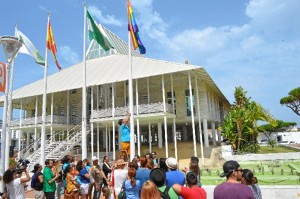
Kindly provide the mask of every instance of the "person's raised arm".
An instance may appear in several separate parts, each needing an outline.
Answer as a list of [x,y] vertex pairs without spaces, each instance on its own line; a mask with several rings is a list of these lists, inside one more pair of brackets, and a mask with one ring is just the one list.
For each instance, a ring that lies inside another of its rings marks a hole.
[[24,171],[26,175],[26,178],[21,178],[20,183],[22,184],[27,182],[30,181],[30,176],[27,170]]
[[130,121],[130,113],[127,111],[126,117],[123,121],[124,125],[128,124]]

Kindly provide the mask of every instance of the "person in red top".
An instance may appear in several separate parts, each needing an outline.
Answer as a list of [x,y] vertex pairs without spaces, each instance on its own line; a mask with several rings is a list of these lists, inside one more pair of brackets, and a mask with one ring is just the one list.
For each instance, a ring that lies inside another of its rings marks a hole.
[[186,176],[186,181],[187,187],[182,186],[178,184],[173,185],[173,187],[174,191],[185,199],[206,199],[207,197],[206,191],[202,188],[197,185],[198,184],[198,180],[197,175],[195,172],[188,172]]

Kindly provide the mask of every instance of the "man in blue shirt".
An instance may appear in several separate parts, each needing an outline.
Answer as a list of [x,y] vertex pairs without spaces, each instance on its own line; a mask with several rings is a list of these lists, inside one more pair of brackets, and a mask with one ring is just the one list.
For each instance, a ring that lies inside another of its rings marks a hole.
[[[130,118],[130,114],[131,113],[127,112],[126,117],[125,119],[120,119],[118,122],[118,123],[120,126],[121,143],[122,155],[123,155],[125,159],[130,155],[130,129],[128,125]],[[123,153],[124,150],[125,152],[126,150],[127,154]]]

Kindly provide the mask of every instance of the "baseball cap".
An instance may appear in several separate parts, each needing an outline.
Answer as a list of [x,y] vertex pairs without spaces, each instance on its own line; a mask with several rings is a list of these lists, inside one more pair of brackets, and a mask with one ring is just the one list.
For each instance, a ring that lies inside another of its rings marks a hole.
[[95,156],[93,156],[92,159],[92,161],[95,161],[99,159]]
[[228,177],[233,171],[238,169],[241,166],[238,164],[239,163],[233,160],[229,160],[231,161],[226,161],[223,165],[223,173],[219,176],[222,177],[226,177],[224,176]]

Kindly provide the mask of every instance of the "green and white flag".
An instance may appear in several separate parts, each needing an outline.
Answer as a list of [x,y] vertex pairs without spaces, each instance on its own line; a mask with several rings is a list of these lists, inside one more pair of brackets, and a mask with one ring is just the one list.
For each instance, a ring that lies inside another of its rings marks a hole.
[[45,61],[31,41],[20,31],[16,28],[15,29],[15,37],[17,37],[23,44],[19,51],[19,53],[22,53],[27,54],[32,56],[37,64],[44,66],[45,65]]
[[113,46],[111,42],[108,38],[103,29],[101,31],[93,19],[88,10],[87,11],[87,21],[88,25],[89,39],[92,40],[96,40],[99,45],[106,51],[110,50],[109,49],[113,48]]

